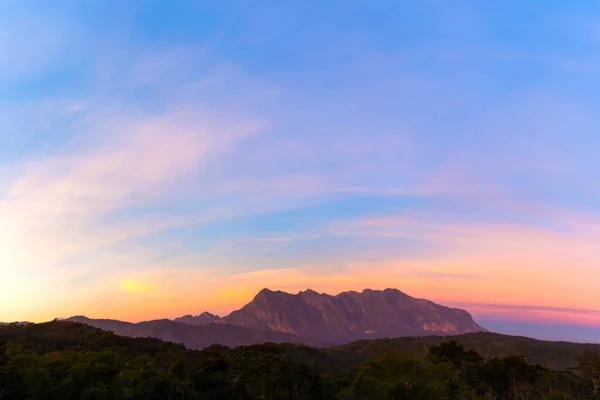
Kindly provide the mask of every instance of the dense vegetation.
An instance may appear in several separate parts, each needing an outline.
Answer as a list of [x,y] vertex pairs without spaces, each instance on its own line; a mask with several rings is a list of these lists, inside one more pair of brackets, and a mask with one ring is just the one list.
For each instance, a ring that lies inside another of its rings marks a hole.
[[[522,355],[528,362],[533,364],[538,363],[552,369],[565,370],[573,367],[577,364],[579,355],[588,351],[600,353],[600,345],[563,342],[551,342],[522,337],[504,335],[493,333],[476,333],[459,335],[451,337],[459,342],[466,348],[475,350],[485,358],[500,357],[517,354]],[[419,357],[428,352],[429,348],[445,341],[448,337],[438,336],[427,336],[423,337],[403,337],[391,339],[367,340],[358,341],[350,344],[332,348],[327,352],[332,354],[337,362],[343,361],[344,365],[356,364],[377,358],[385,355],[400,354]]]
[[[549,344],[525,339],[482,334],[458,337],[464,345],[451,338],[409,338],[355,343],[330,349],[315,349],[304,346],[264,344],[231,349],[216,345],[200,351],[189,350],[180,345],[152,339],[125,338],[81,324],[68,322],[53,322],[45,324],[11,325],[0,326],[0,400],[45,399],[77,400],[124,399],[345,399],[363,400],[404,399],[600,399],[600,357],[594,349],[570,344]],[[583,350],[572,362],[574,367],[562,371],[554,370],[540,364],[527,362],[531,357],[548,358],[552,349],[570,365],[573,351]],[[534,347],[524,348],[528,356],[504,354],[528,342]]]

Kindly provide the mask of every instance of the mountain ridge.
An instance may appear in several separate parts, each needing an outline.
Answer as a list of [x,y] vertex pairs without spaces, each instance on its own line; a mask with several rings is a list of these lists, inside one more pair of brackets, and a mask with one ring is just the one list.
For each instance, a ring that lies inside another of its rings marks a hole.
[[332,295],[308,289],[292,294],[279,290],[263,288],[247,304],[223,317],[207,312],[195,316],[189,314],[172,320],[164,319],[134,323],[108,319],[92,319],[82,316],[76,316],[67,319],[111,331],[124,336],[141,337],[149,336],[184,344],[189,347],[196,348],[218,343],[232,347],[237,345],[270,342],[280,343],[285,341],[316,346],[338,345],[364,339],[375,339],[414,336],[439,335],[443,336],[487,331],[476,323],[467,311],[437,304],[425,299],[414,298],[397,289],[347,291]]

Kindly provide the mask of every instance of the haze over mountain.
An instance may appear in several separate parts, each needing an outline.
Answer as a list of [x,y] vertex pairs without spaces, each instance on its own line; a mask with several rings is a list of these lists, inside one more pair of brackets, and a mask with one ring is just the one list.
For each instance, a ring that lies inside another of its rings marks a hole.
[[186,324],[165,319],[134,323],[105,319],[92,319],[82,316],[77,316],[66,319],[66,321],[78,322],[118,334],[122,336],[135,337],[150,337],[172,342],[184,344],[187,348],[200,349],[215,344],[219,344],[231,347],[269,342],[274,343],[293,343],[309,345],[315,347],[320,347],[327,344],[287,333],[249,329],[228,324],[208,324],[203,326]]
[[344,292],[334,296],[309,289],[295,294],[263,289],[246,305],[222,318],[206,312],[196,316],[187,315],[171,321],[166,319],[136,323],[102,319],[96,320],[81,316],[72,317],[68,320],[87,324],[125,336],[140,337],[152,337],[184,344],[191,348],[200,348],[216,343],[231,346],[268,342],[290,342],[318,346],[348,343],[356,340],[406,336],[447,335],[481,332],[485,332],[465,310],[446,307],[424,299],[416,299],[396,289],[354,291]]

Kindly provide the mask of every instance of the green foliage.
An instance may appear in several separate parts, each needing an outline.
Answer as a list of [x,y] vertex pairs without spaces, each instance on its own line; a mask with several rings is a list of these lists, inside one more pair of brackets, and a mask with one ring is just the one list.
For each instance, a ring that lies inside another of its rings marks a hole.
[[440,338],[410,338],[357,343],[328,350],[285,344],[265,344],[231,349],[217,345],[198,351],[189,350],[180,345],[151,339],[125,338],[80,324],[55,321],[46,324],[30,325],[8,325],[0,327],[0,400],[123,400],[127,399],[162,400],[251,400],[256,399],[281,400],[471,400],[480,399],[509,400],[598,399],[600,377],[600,354],[590,351],[582,352],[573,371],[556,371],[530,362],[535,355],[528,350],[528,356],[490,352],[502,344],[489,342],[483,354],[473,349],[478,345]]
[[[530,363],[538,363],[552,369],[565,370],[576,366],[578,362],[578,356],[585,351],[600,353],[600,345],[562,342],[552,342],[492,333],[474,333],[451,337],[466,349],[472,349],[486,359],[517,354],[522,355]],[[427,336],[423,337],[402,337],[390,339],[368,340],[363,340],[329,349],[327,353],[331,355],[332,361],[342,368],[348,365],[356,365],[375,358],[391,354],[406,355],[414,357],[421,357],[428,353],[429,348],[445,343],[449,338],[442,336]]]
[[591,385],[590,390],[596,398],[600,398],[600,354],[592,351],[584,351],[578,358],[578,364],[576,369],[585,380]]

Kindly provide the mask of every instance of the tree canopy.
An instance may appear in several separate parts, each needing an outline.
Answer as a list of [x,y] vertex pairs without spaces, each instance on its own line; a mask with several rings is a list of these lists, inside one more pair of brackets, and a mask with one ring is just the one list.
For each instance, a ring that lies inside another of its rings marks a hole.
[[[190,399],[283,399],[381,400],[522,399],[599,399],[600,355],[592,351],[581,352],[575,369],[559,371],[528,361],[519,354],[487,357],[450,338],[429,347],[424,354],[416,355],[394,352],[379,354],[359,363],[351,362],[352,358],[341,349],[323,350],[294,345],[266,344],[231,348],[215,345],[200,351],[189,350],[180,345],[147,338],[126,338],[80,324],[54,321],[46,324],[10,325],[0,327],[0,400],[49,400]],[[345,351],[356,352],[356,346],[349,346]]]

